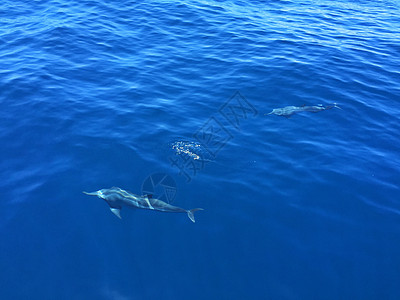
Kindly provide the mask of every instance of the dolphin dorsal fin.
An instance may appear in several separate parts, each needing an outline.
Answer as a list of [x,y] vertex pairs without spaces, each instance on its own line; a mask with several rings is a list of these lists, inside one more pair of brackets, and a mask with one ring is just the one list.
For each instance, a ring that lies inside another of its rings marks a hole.
[[116,215],[119,219],[121,219],[120,210],[122,209],[118,208],[114,208],[110,207],[111,212]]

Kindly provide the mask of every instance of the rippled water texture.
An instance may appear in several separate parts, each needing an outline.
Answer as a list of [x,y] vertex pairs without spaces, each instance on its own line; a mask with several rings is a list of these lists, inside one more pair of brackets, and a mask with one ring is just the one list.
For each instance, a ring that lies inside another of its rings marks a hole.
[[[0,249],[0,299],[390,299],[400,299],[400,248],[400,143],[400,6],[398,1],[118,1],[5,1],[0,4]],[[203,207],[193,224],[182,214],[171,214],[142,210],[125,210],[122,221],[112,215],[104,201],[81,193],[114,186],[139,194],[143,191],[164,196],[183,208]],[[275,108],[329,105],[334,103],[342,107],[318,113],[297,113],[288,119],[268,114]],[[183,152],[177,153],[170,147],[173,142],[183,142]],[[188,152],[207,159],[188,159]],[[162,180],[154,182],[154,178],[168,178],[168,185]],[[202,146],[198,154],[191,145]]]

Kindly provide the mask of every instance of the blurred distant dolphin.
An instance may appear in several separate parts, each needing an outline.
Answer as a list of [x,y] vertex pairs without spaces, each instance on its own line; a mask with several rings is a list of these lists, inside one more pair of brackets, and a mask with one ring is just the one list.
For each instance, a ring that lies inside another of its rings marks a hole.
[[306,106],[304,105],[299,107],[293,106],[289,106],[282,108],[278,108],[274,109],[269,113],[264,115],[276,114],[274,115],[282,116],[288,118],[294,114],[300,112],[306,111],[307,112],[314,112],[314,113],[330,109],[335,107],[341,109],[335,102],[334,104],[330,105],[324,106],[320,104],[315,106]]
[[117,187],[113,187],[110,189],[102,189],[98,191],[94,192],[82,192],[88,195],[98,196],[106,201],[110,207],[110,209],[117,217],[121,219],[120,211],[123,206],[161,211],[166,212],[186,212],[191,221],[195,223],[194,212],[199,210],[203,210],[202,208],[198,208],[187,210],[171,205],[158,199],[154,199],[149,195],[139,196],[124,190]]

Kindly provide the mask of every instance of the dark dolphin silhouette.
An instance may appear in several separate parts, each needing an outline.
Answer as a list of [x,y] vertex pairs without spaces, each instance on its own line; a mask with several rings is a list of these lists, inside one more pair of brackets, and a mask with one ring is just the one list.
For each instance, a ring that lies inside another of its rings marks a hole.
[[330,109],[335,107],[341,109],[335,102],[334,104],[330,105],[324,106],[320,104],[315,106],[306,106],[304,105],[299,107],[293,106],[289,106],[282,108],[278,108],[274,109],[269,113],[264,115],[276,114],[274,115],[282,116],[288,118],[294,114],[305,111],[306,112],[312,112],[314,113]]
[[166,212],[185,212],[193,223],[194,221],[195,223],[194,212],[199,210],[203,210],[202,208],[198,208],[187,210],[169,204],[165,202],[158,199],[153,199],[150,195],[139,196],[124,190],[117,187],[113,187],[110,189],[102,189],[98,191],[94,192],[82,192],[88,195],[98,196],[106,201],[110,207],[110,209],[117,217],[121,219],[120,211],[123,206],[146,209],[148,209]]

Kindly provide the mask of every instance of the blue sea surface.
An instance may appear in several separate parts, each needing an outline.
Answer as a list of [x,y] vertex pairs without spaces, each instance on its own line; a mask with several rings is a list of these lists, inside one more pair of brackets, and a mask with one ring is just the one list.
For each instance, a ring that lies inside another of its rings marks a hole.
[[[400,299],[400,2],[395,0],[348,1],[336,0],[207,1],[203,0],[173,1],[3,0],[0,8],[0,299]],[[204,209],[195,213],[196,224],[183,214],[123,208],[121,220],[111,213],[107,204],[99,198],[82,194],[114,186],[139,194],[154,188],[155,194],[169,192],[174,205],[188,209],[200,207]],[[341,107],[314,113],[302,111],[288,118],[268,114],[274,109],[289,106],[333,105]],[[160,174],[172,178],[173,184],[162,184]],[[170,146],[179,142],[185,151],[177,152]]]

